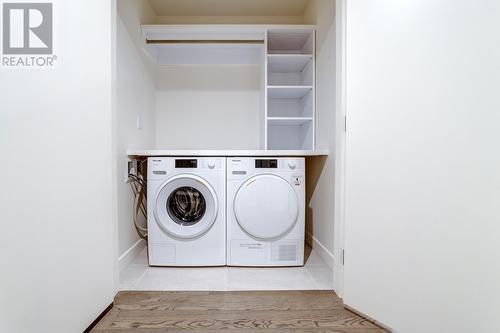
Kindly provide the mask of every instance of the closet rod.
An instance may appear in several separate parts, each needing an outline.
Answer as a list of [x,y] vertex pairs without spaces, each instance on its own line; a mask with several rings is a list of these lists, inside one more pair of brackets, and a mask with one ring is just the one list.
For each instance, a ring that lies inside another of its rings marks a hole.
[[265,40],[152,40],[146,39],[146,44],[263,44]]

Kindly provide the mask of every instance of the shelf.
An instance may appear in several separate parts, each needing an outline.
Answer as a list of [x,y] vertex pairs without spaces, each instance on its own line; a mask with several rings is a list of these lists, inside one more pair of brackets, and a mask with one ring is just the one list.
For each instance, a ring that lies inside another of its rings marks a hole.
[[312,29],[270,29],[268,32],[268,54],[313,54],[314,50],[314,35]]
[[155,62],[159,65],[248,65],[259,65],[262,61],[262,52],[264,47],[265,31],[264,27],[250,26],[239,27],[235,26],[201,25],[186,25],[182,26],[172,25],[142,25],[142,36],[145,48]]
[[329,151],[324,149],[310,150],[309,149],[303,150],[292,150],[288,149],[274,150],[173,150],[151,149],[130,149],[126,151],[128,156],[146,157],[165,156],[171,156],[175,157],[182,156],[219,156],[223,157],[250,156],[258,157],[265,156],[276,156],[274,157],[283,156],[287,157],[296,156],[325,156],[329,155]]
[[311,117],[269,117],[267,118],[269,126],[270,125],[277,126],[292,126],[301,125],[312,122],[313,118]]
[[295,99],[282,99],[268,98],[268,117],[313,117],[313,94],[308,94],[303,97]]
[[284,125],[286,124],[273,125],[269,124],[268,129],[268,149],[288,150],[289,149],[312,149],[314,146],[314,129],[313,122],[309,121],[301,124]]
[[268,57],[268,68],[269,72],[274,73],[291,73],[302,72],[312,59],[312,55],[302,54],[269,54]]
[[305,96],[312,91],[313,87],[311,86],[268,86],[268,97],[274,99],[297,99],[301,98]]

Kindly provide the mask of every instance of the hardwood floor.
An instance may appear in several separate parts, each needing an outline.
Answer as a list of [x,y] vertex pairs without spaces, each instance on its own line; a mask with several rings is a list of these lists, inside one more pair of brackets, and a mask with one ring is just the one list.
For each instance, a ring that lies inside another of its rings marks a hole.
[[331,291],[262,291],[228,292],[158,292],[124,291],[117,295],[112,309],[97,325],[92,331],[97,333],[110,332],[179,332],[189,330],[201,333],[209,333],[224,330],[247,333],[259,331],[263,333],[315,333],[319,332],[342,333],[381,333],[385,331],[353,313],[345,310],[339,298]]

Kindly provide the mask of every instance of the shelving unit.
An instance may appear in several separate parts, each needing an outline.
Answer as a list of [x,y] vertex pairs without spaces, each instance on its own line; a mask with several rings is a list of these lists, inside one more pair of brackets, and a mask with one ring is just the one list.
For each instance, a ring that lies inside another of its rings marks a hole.
[[170,25],[143,25],[142,30],[145,48],[158,65],[252,65],[260,71],[261,81],[260,85],[259,130],[259,148],[267,150],[312,150],[316,149],[315,126],[315,27],[308,25],[188,25],[184,26]]
[[299,30],[287,29],[268,30],[267,37],[267,52],[266,63],[267,73],[266,138],[266,149],[315,149],[315,61],[314,48],[315,34],[314,29],[303,29]]

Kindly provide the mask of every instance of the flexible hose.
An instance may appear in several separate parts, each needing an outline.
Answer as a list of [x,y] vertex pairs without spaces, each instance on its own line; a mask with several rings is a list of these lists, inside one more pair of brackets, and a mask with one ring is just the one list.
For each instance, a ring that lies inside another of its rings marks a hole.
[[[143,178],[136,175],[129,174],[128,176],[132,191],[134,195],[133,214],[133,220],[135,228],[139,236],[143,239],[147,239],[147,226],[145,227],[141,226],[138,221],[139,214],[143,215],[147,222],[146,195],[147,185]],[[144,161],[140,162],[144,164]]]

